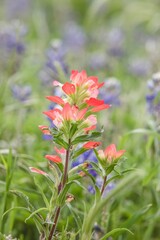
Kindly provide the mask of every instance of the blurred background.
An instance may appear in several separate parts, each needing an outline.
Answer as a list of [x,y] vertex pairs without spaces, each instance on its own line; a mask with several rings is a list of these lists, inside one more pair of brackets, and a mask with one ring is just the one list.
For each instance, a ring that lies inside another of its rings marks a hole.
[[[121,163],[120,169],[135,168],[145,168],[148,172],[148,178],[144,180],[143,186],[137,186],[129,196],[125,203],[125,198],[120,199],[114,203],[112,216],[109,221],[108,226],[112,228],[122,223],[135,233],[134,237],[125,234],[114,239],[160,240],[159,220],[160,192],[159,170],[160,152],[160,29],[160,0],[136,0],[132,1],[124,0],[119,1],[105,0],[34,0],[1,0],[0,16],[0,153],[2,157],[0,164],[0,197],[2,204],[0,208],[1,215],[10,208],[16,208],[10,211],[0,220],[1,239],[38,239],[38,233],[34,229],[32,220],[24,222],[29,214],[22,210],[17,210],[16,207],[24,205],[22,195],[14,194],[14,190],[17,189],[27,195],[36,206],[44,206],[42,201],[33,182],[33,176],[29,173],[28,166],[34,166],[44,169],[48,167],[43,155],[53,152],[52,141],[39,131],[38,126],[50,124],[41,112],[52,107],[45,98],[46,95],[59,94],[52,84],[53,80],[64,82],[68,80],[72,69],[86,70],[88,75],[98,76],[100,82],[105,82],[105,86],[100,93],[102,99],[111,104],[112,108],[98,115],[99,126],[104,126],[103,142],[104,146],[113,142],[118,145],[119,149],[126,149],[127,160]],[[72,190],[84,200],[86,194],[76,188]],[[47,188],[41,176],[37,178],[41,181],[45,192]],[[74,228],[73,220],[70,216],[71,229]],[[66,219],[62,217],[61,224]],[[116,213],[119,214],[116,220]]]

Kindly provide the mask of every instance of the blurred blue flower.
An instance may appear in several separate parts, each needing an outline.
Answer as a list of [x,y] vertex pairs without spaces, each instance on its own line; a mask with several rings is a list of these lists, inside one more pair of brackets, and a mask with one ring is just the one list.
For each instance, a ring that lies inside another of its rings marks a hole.
[[80,25],[76,24],[76,22],[71,21],[66,24],[65,24],[63,32],[63,40],[65,47],[68,51],[73,51],[73,52],[84,49],[85,45],[87,41],[87,38],[85,33],[83,29]]
[[31,4],[31,0],[5,0],[5,4],[4,7],[6,15],[8,19],[24,19],[28,14],[30,10]]
[[114,57],[122,57],[124,54],[124,45],[125,37],[124,33],[121,28],[114,28],[110,30],[107,34],[107,50],[108,54]]
[[98,70],[106,68],[109,68],[109,59],[107,59],[107,57],[105,53],[97,52],[95,52],[91,54],[89,58],[88,64],[92,71],[93,70]]
[[59,80],[60,76],[61,72],[62,73],[66,76],[68,72],[68,68],[65,62],[65,55],[66,53],[61,41],[59,40],[54,40],[51,44],[51,45],[46,52],[46,60],[45,64],[43,68],[40,72],[40,78],[42,82],[42,84],[47,85],[51,85],[52,81],[55,80]]
[[121,91],[121,85],[118,79],[114,78],[115,77],[111,77],[107,79],[105,79],[105,82],[103,88],[101,88],[99,93],[100,97],[100,98],[104,100],[106,104],[110,104],[116,106],[120,105],[120,99],[119,99]]
[[[71,166],[72,168],[81,164],[87,161],[88,162],[97,162],[97,159],[95,155],[93,150],[89,150],[85,152],[79,156],[76,160],[72,162],[72,166]],[[88,166],[89,172],[90,174],[95,177],[96,175],[97,177],[97,174],[95,170],[91,168],[93,167],[90,165]]]
[[144,77],[148,75],[150,73],[151,69],[151,63],[147,60],[145,59],[141,59],[137,58],[139,59],[134,59],[131,61],[130,61],[128,69],[131,74],[137,77]]
[[149,94],[146,95],[146,99],[148,111],[150,112],[155,119],[155,120],[159,122],[160,120],[160,72],[156,73],[152,76],[152,79],[147,82],[148,87],[149,91]]
[[0,68],[9,70],[12,68],[12,71],[15,71],[20,63],[21,56],[24,54],[25,50],[24,35],[25,37],[26,32],[26,28],[17,21],[15,21],[11,24],[9,24],[1,23],[0,28]]
[[[115,186],[115,183],[113,182],[109,182],[105,188],[103,193],[102,197],[106,197],[107,193],[111,191]],[[103,182],[103,180],[101,176],[97,175],[96,178],[96,186],[100,189],[101,189]],[[95,194],[95,189],[93,185],[89,185],[88,187],[88,191],[92,194]]]
[[31,86],[27,85],[19,85],[18,84],[11,86],[11,88],[12,94],[14,98],[21,102],[23,102],[29,99],[30,95],[31,97],[32,90]]

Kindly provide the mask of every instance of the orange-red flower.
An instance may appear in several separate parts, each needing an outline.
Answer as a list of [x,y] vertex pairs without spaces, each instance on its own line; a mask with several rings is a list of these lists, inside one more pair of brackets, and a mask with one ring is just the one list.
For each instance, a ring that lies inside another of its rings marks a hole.
[[62,160],[59,156],[55,155],[45,155],[45,158],[53,162],[57,163],[61,163],[62,161]]
[[98,153],[98,157],[103,160],[105,160],[110,163],[115,160],[121,157],[125,152],[125,150],[121,150],[117,151],[116,148],[115,144],[110,144],[112,145],[107,146],[105,150],[103,151],[104,150],[99,150]]
[[62,87],[63,91],[68,95],[75,93],[76,88],[74,87],[76,86],[70,83],[66,82]]
[[57,96],[46,96],[47,99],[58,104],[63,106],[65,102],[64,101],[63,99]]
[[39,169],[33,167],[29,167],[30,171],[36,173],[47,176],[49,175],[45,172]]
[[38,126],[41,131],[45,134],[47,135],[51,135],[51,131],[50,133],[48,126],[42,125],[40,125]]
[[90,141],[83,145],[83,148],[90,149],[92,149],[97,147],[102,143],[100,142],[94,141]]

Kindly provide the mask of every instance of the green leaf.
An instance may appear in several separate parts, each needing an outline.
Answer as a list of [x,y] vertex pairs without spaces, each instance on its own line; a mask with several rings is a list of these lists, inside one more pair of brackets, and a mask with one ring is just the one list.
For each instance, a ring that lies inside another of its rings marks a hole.
[[78,128],[78,124],[76,123],[72,123],[71,126],[69,134],[69,138],[72,139],[73,135],[74,135]]
[[100,237],[100,240],[105,240],[109,237],[115,235],[113,234],[117,233],[121,232],[126,231],[132,235],[134,235],[129,229],[125,228],[117,228],[113,230],[104,235],[101,239]]
[[[117,197],[117,194],[124,194],[127,192],[128,194],[129,189],[131,190],[133,186],[134,186],[140,182],[144,177],[146,174],[143,170],[139,170],[133,172],[122,180],[120,182],[112,191],[110,191],[106,197],[100,201],[90,209],[87,215],[84,220],[82,228],[82,235],[81,240],[91,239],[92,229],[92,227],[96,217],[102,210],[111,199],[113,199],[113,197]],[[126,187],[127,185],[127,189]]]
[[40,193],[47,208],[49,209],[50,205],[49,206],[49,202],[46,196],[43,191],[42,187],[41,186],[35,177],[34,176],[34,180],[35,184],[37,187]]
[[25,201],[23,202],[25,202],[27,207],[29,210],[33,210],[34,208],[32,204],[30,202],[29,197],[22,192],[17,190],[10,190],[10,194],[11,193],[19,197]]
[[59,145],[65,148],[66,149],[68,149],[69,146],[68,143],[65,142],[62,138],[58,137],[56,137],[56,139],[55,137],[53,141]]
[[152,206],[152,204],[147,204],[149,205],[145,206],[141,209],[133,213],[133,214],[125,223],[124,221],[123,227],[128,227],[126,228],[130,227],[136,222],[140,219],[143,218],[144,214],[149,211]]
[[80,143],[87,142],[89,140],[89,136],[87,135],[83,135],[76,137],[71,143],[71,145],[74,145]]
[[26,222],[35,215],[38,215],[36,214],[42,211],[48,211],[48,209],[46,208],[40,208],[36,210],[29,215],[30,216],[26,218],[25,221]]

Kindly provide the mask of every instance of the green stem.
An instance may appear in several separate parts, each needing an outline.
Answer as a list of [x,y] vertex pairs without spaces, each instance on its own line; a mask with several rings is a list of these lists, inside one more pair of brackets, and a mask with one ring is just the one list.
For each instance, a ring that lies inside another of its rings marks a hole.
[[103,183],[101,190],[101,197],[104,191],[107,178],[107,176],[104,176]]
[[[70,148],[70,139],[69,142],[69,146],[66,152],[66,156],[65,163],[64,173],[62,181],[62,184],[60,184],[60,188],[58,192],[60,195],[60,193],[63,189],[65,186],[67,182],[68,176],[68,166],[69,162]],[[52,236],[54,235],[58,221],[61,209],[61,206],[59,206],[56,210],[54,221],[53,225],[50,232],[48,240],[52,240]]]
[[83,224],[82,229],[82,235],[81,240],[90,240],[91,238],[92,232],[91,234],[93,224],[94,224],[95,219],[102,210],[107,203],[114,197],[118,194],[121,194],[127,192],[132,189],[131,186],[133,186],[137,184],[145,175],[145,173],[143,170],[139,170],[132,173],[121,181],[107,196],[91,208],[89,212],[88,212]]

